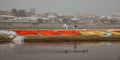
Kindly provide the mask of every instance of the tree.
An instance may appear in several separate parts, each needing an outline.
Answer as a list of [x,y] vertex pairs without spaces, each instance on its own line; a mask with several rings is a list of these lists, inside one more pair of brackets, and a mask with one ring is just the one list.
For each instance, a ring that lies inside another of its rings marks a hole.
[[0,11],[0,15],[5,15],[6,14],[5,11]]
[[70,19],[65,18],[64,20],[63,18],[63,23],[67,23],[71,21]]
[[17,9],[13,8],[14,9],[11,9],[12,14],[15,16],[17,15]]
[[27,15],[26,16],[26,11],[23,9],[21,9],[17,11],[17,16],[22,17],[26,17]]

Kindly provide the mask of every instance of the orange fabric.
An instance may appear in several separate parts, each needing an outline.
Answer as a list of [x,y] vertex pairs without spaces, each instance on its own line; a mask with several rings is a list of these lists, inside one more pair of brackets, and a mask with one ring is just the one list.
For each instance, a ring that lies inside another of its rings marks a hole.
[[112,32],[120,32],[120,30],[115,30]]
[[[56,30],[58,31],[50,30],[12,30],[15,32],[19,35],[23,36],[28,35],[37,35],[38,33],[42,35],[43,36],[59,36],[57,35],[66,36],[76,36],[80,34],[82,32],[102,32],[102,30]],[[116,32],[120,32],[120,31],[116,31]]]
[[74,36],[79,35],[79,32],[74,30],[58,30],[58,33],[60,33],[60,35],[66,36],[70,36],[70,35]]
[[60,35],[58,33],[52,30],[37,30],[35,31],[39,33],[43,36],[55,36]]
[[12,30],[15,32],[19,35],[23,36],[28,35],[37,35],[38,33],[32,30]]

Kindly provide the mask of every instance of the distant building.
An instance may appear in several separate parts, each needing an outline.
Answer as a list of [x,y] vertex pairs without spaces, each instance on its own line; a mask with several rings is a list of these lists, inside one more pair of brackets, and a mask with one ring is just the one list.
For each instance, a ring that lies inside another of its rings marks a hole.
[[112,19],[116,20],[120,20],[120,14],[114,14],[116,13],[108,15],[104,15],[100,18],[103,19],[108,19],[108,20]]
[[101,19],[102,23],[109,24],[120,24],[120,14],[117,14],[113,13],[115,14],[106,15],[102,16]]
[[115,19],[120,20],[120,14],[114,14],[116,13],[112,14],[109,16],[113,19]]
[[48,13],[44,13],[42,16],[42,18],[45,18],[51,20],[57,20],[58,18],[58,14],[57,13],[47,12]]
[[96,17],[95,14],[82,13],[77,13],[73,16],[75,17],[71,20],[77,20],[86,19],[95,18]]
[[11,15],[10,11],[8,10],[4,11],[0,11],[0,15]]
[[5,15],[0,15],[0,20],[11,20],[15,19],[15,16]]

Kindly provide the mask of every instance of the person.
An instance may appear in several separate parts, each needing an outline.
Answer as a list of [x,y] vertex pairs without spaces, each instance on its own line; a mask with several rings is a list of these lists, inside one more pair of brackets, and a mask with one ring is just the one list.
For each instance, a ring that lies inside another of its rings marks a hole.
[[77,27],[77,25],[75,25],[74,24],[73,29],[76,29]]
[[63,25],[64,29],[68,29],[68,28],[67,24],[65,24]]

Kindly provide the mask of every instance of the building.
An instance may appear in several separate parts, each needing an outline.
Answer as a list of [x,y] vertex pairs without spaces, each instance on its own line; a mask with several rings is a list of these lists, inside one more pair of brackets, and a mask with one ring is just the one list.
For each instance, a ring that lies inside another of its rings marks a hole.
[[96,17],[95,14],[82,13],[77,13],[73,16],[75,17],[71,20],[75,20],[88,19],[95,18]]
[[0,20],[14,20],[15,18],[15,16],[5,15],[0,15]]

